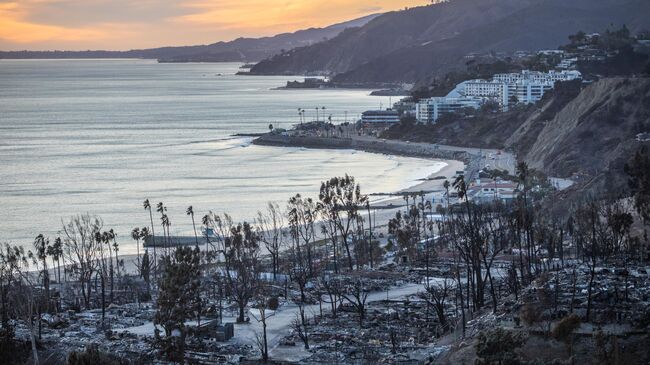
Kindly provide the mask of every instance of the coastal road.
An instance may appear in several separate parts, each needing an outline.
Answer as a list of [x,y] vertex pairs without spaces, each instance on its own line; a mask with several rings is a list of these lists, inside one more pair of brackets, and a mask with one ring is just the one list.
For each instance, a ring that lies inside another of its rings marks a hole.
[[[467,147],[463,147],[444,145],[434,145],[440,150],[446,151],[465,152],[471,155],[476,156],[479,162],[477,167],[480,169],[487,167],[494,169],[506,170],[510,174],[514,174],[516,169],[516,157],[511,153],[496,149],[486,149]],[[419,143],[417,144],[430,145],[426,143]]]
[[[468,147],[464,147],[418,142],[412,142],[397,140],[388,140],[378,139],[386,143],[401,146],[405,148],[411,148],[417,146],[424,150],[435,150],[455,152],[464,152],[476,157],[478,161],[475,167],[480,170],[488,166],[493,169],[507,170],[509,174],[514,175],[516,171],[516,166],[517,160],[514,154],[498,149],[487,149]],[[371,142],[379,140],[375,137],[362,135],[363,136],[352,135],[352,140],[357,140]]]

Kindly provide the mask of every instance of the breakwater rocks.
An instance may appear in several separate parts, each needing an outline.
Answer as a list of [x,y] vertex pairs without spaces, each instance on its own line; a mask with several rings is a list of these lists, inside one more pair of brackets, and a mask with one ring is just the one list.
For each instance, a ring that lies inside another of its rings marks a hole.
[[475,157],[464,151],[448,150],[432,144],[416,143],[409,143],[401,141],[374,139],[360,139],[330,138],[307,136],[291,136],[270,134],[266,134],[253,141],[253,144],[271,146],[297,147],[327,149],[350,149],[374,153],[389,154],[409,157],[430,158],[461,161],[467,164]]

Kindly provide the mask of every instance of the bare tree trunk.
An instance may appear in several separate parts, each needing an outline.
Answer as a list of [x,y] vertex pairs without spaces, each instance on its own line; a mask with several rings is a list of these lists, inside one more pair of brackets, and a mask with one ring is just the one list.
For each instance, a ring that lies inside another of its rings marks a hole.
[[466,319],[465,314],[464,303],[462,287],[462,283],[460,275],[460,270],[457,264],[457,275],[458,291],[460,298],[461,315],[462,319],[462,326],[463,336],[465,335],[466,327]]
[[30,333],[30,339],[33,359],[35,365],[39,365],[40,364],[36,342],[34,331],[33,316],[34,301],[32,288],[29,288],[30,292],[28,302],[29,309],[28,310],[28,321]]
[[239,316],[237,321],[240,323],[243,323],[244,321],[245,304],[244,306],[242,301],[241,303],[240,301],[239,306]]
[[573,271],[573,280],[572,291],[570,307],[570,313],[572,314],[574,309],[574,305],[576,290],[576,281],[577,283],[576,272],[574,268]]
[[105,279],[103,273],[101,276],[100,274],[101,282],[101,291],[102,311],[102,325],[104,324],[105,318],[105,311],[106,307],[105,302]]
[[354,270],[353,265],[353,263],[350,250],[347,236],[343,236],[343,239],[346,250],[347,255],[349,263],[348,261],[348,263],[350,271],[352,271]]
[[588,322],[590,319],[592,303],[593,282],[595,278],[595,261],[590,269],[590,278],[588,288],[588,299],[587,304],[586,321]]

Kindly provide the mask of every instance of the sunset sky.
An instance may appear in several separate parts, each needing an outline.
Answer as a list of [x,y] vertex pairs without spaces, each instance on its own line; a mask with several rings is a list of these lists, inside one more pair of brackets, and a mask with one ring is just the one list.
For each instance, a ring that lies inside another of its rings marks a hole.
[[378,12],[382,12],[420,5],[430,2],[425,0],[173,0],[0,0],[0,50],[49,50],[58,49],[75,50],[98,49],[120,50],[175,45],[206,44],[221,40],[230,40],[241,36],[252,37],[270,35],[312,27],[320,27]]

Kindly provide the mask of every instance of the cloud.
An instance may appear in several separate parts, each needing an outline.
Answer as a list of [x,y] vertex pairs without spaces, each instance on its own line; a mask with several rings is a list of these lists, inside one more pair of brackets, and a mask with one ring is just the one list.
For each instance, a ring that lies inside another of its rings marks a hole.
[[115,49],[144,48],[166,45],[182,45],[211,43],[220,40],[228,40],[243,36],[251,37],[271,35],[311,27],[321,27],[373,13],[424,4],[423,0],[194,0],[0,0],[0,48],[9,49],[37,48],[42,49]]
[[35,23],[27,21],[27,13],[17,2],[4,2],[0,4],[0,39],[6,42],[22,44],[53,40],[65,42],[104,37],[110,32],[110,26],[100,24],[96,24],[91,27],[74,28]]

